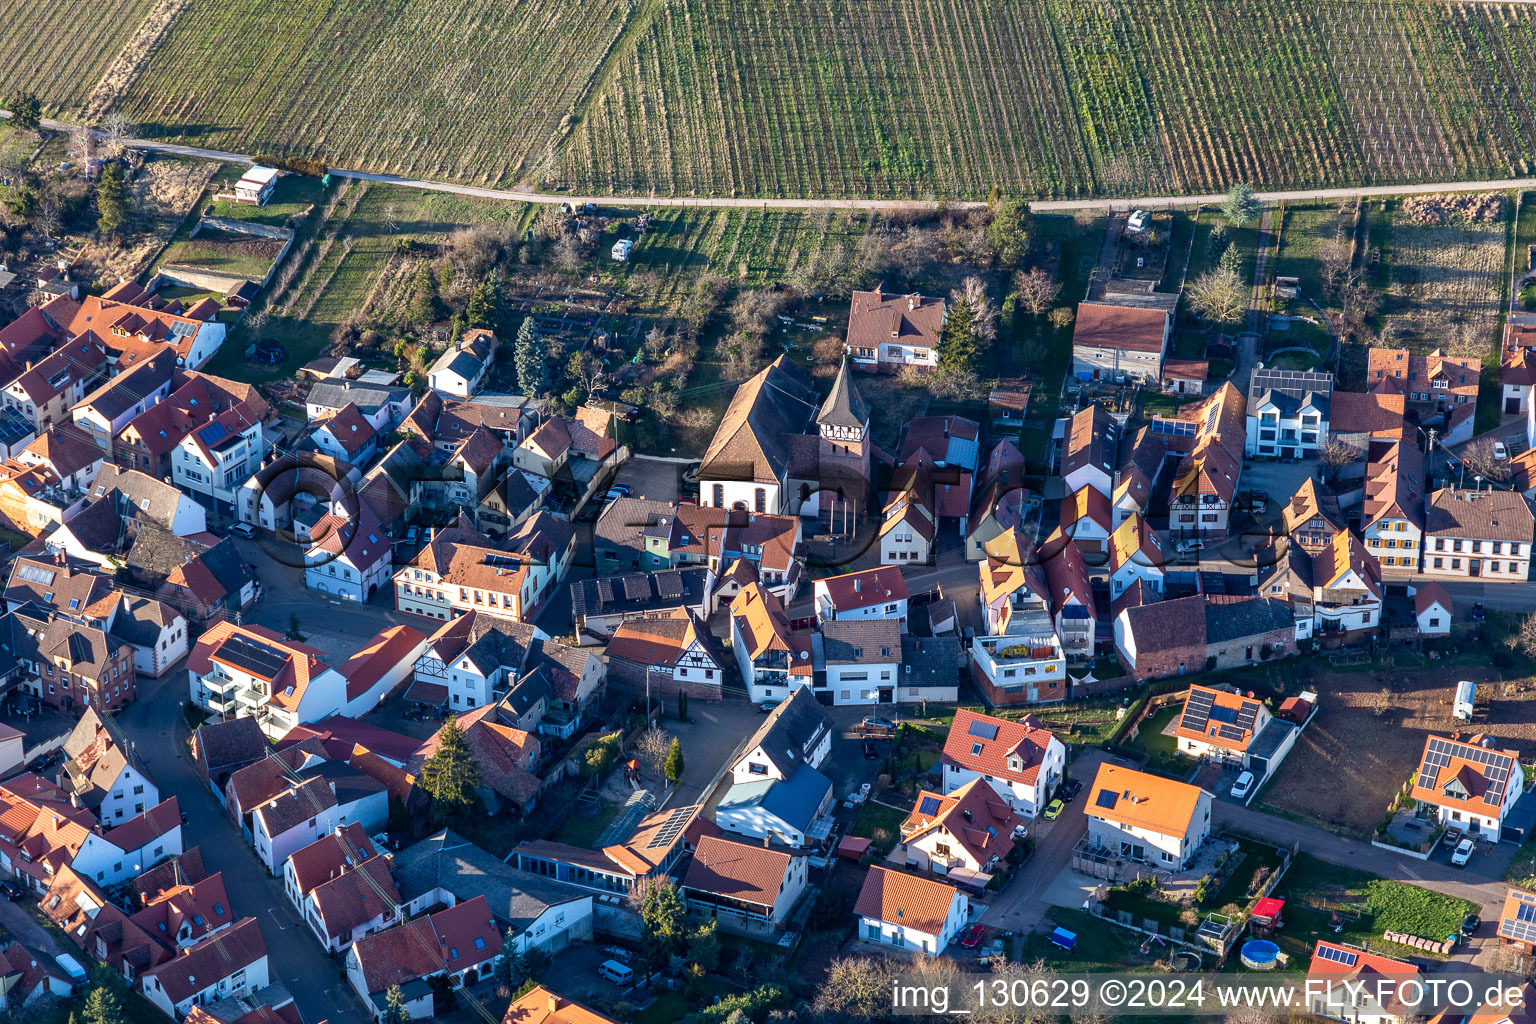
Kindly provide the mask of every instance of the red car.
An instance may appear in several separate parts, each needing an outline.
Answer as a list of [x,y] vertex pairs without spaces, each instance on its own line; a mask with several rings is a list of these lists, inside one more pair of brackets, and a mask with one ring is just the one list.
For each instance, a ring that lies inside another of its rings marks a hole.
[[973,924],[962,933],[959,944],[963,949],[974,949],[979,945],[985,933],[985,928],[979,924]]

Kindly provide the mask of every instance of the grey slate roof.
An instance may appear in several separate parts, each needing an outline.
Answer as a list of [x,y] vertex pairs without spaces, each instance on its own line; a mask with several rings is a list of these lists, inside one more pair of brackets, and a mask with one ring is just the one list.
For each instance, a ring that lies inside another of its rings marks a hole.
[[789,697],[777,706],[743,749],[748,752],[760,747],[781,775],[787,778],[792,775],[798,765],[806,761],[830,728],[827,720],[814,696],[807,687],[792,689]]
[[862,428],[869,422],[870,417],[868,407],[851,378],[849,364],[845,359],[839,371],[830,393],[817,414],[818,423],[847,427]]
[[1293,628],[1294,620],[1292,609],[1287,602],[1273,598],[1220,595],[1207,595],[1205,600],[1206,644],[1217,644]]
[[306,399],[307,404],[319,406],[328,410],[337,410],[350,403],[355,405],[367,416],[375,416],[381,407],[392,402],[408,405],[410,401],[410,390],[402,387],[381,387],[355,382],[349,384],[335,383],[328,380],[317,383],[313,386]]
[[822,649],[826,664],[873,664],[892,663],[900,659],[902,649],[900,623],[893,619],[871,619],[867,620],[835,620],[822,623]]
[[674,514],[671,504],[638,497],[623,497],[617,499],[604,508],[595,526],[595,545],[599,552],[608,552],[621,561],[638,565],[644,550],[644,535],[648,526],[664,519],[669,523]]
[[513,868],[451,831],[445,830],[418,842],[394,855],[390,869],[403,900],[408,903],[438,888],[451,892],[461,902],[479,895],[485,896],[500,927],[521,933],[546,910],[557,905],[592,898],[592,892],[570,884]]
[[102,463],[90,492],[93,499],[108,496],[114,490],[119,494],[117,508],[121,514],[155,523],[169,529],[172,525],[183,495],[179,489],[154,477],[136,470],[125,470],[109,463]]
[[904,687],[957,686],[959,681],[959,674],[967,662],[958,638],[952,635],[933,637],[906,636],[902,638],[902,664],[897,684]]
[[693,608],[702,605],[708,569],[704,567],[687,567],[655,573],[632,573],[578,581],[571,584],[573,617],[590,617],[673,608],[680,604]]

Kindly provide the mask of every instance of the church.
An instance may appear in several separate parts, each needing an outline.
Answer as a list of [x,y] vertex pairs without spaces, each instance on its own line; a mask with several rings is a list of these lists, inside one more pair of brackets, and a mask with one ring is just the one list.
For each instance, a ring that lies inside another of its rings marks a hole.
[[845,361],[825,399],[819,397],[810,378],[783,356],[739,386],[703,458],[699,475],[701,504],[760,513],[786,514],[822,518],[833,532],[853,532],[855,522],[877,499],[870,479],[872,443],[868,408],[854,383]]

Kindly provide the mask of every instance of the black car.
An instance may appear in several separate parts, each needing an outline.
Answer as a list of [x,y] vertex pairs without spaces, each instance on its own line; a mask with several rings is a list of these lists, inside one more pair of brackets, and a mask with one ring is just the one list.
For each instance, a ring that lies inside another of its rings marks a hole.
[[25,889],[15,881],[11,880],[4,880],[0,882],[0,890],[8,900],[13,902],[21,900],[25,894]]
[[1481,923],[1480,916],[1474,913],[1470,913],[1465,916],[1461,925],[1461,935],[1465,938],[1469,937],[1474,934]]
[[868,760],[878,760],[881,756],[879,745],[872,741],[867,740],[862,743],[864,757]]
[[1066,802],[1073,800],[1080,792],[1082,788],[1082,784],[1080,780],[1074,779],[1069,779],[1064,781],[1060,789],[1061,798]]
[[1485,617],[1485,610],[1482,602],[1478,602],[1473,605],[1471,612],[1471,618],[1475,621],[1484,621]]

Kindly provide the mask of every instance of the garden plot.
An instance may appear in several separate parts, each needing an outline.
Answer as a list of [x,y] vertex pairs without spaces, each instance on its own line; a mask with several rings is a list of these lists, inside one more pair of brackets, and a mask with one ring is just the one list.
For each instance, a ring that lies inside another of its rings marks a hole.
[[1381,258],[1389,263],[1389,282],[1382,312],[1393,322],[1404,342],[1423,348],[1445,347],[1449,354],[1487,358],[1503,310],[1506,287],[1507,228],[1512,206],[1501,197],[1496,197],[1472,215],[1452,211],[1437,218],[1431,204],[1408,200],[1391,208],[1390,232]]
[[149,160],[138,170],[131,184],[132,222],[120,245],[90,242],[71,268],[80,278],[109,287],[122,280],[136,278],[145,271],[174,235],[202,196],[218,165],[205,162],[158,157]]
[[175,277],[174,268],[242,278],[261,283],[282,251],[285,243],[282,239],[259,237],[205,228],[194,237],[177,242],[168,247],[160,264],[161,270]]

